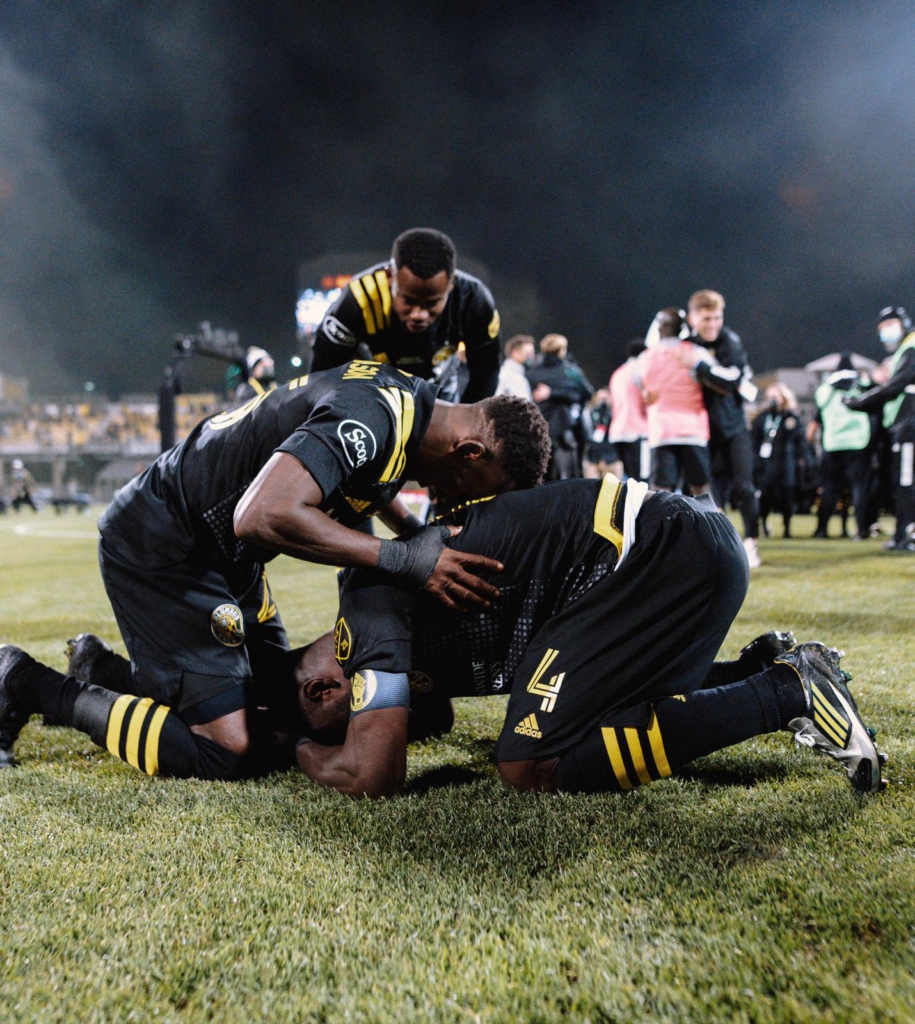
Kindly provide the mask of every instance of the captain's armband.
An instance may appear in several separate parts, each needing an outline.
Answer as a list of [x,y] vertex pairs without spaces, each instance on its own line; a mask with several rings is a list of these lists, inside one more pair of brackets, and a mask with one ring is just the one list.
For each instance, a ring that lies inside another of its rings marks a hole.
[[352,687],[350,719],[365,711],[396,707],[410,708],[410,687],[407,673],[391,673],[366,669],[362,672],[356,672],[352,679]]

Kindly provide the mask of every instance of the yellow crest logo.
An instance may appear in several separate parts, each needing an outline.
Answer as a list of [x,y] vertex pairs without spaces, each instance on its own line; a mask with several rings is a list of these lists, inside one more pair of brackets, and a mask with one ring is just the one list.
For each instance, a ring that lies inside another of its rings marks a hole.
[[349,628],[343,617],[340,617],[335,626],[334,633],[335,655],[337,661],[341,663],[347,660],[351,654],[352,642]]
[[488,328],[488,334],[490,339],[494,339],[499,333],[501,326],[500,316],[498,310],[494,310],[493,316]]
[[377,683],[374,673],[368,669],[364,675],[357,672],[352,678],[351,712],[358,712],[364,710],[371,702],[375,695]]
[[233,604],[222,604],[211,613],[211,631],[216,639],[225,646],[235,647],[242,645],[245,639],[245,635],[243,617],[239,607]]

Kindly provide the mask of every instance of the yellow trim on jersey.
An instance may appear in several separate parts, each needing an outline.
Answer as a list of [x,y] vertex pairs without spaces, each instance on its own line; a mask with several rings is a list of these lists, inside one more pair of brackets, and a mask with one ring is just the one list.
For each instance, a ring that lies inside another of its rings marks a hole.
[[362,311],[365,324],[368,334],[372,335],[377,332],[377,328],[370,304],[360,281],[354,278],[348,284]]
[[611,727],[602,727],[601,732],[610,762],[619,785],[622,790],[631,790],[633,785],[628,776],[622,756],[615,729]]
[[656,767],[661,777],[668,778],[672,773],[667,757],[662,738],[659,725],[655,711],[652,709],[651,716],[647,730],[647,735],[651,748]]
[[254,390],[256,395],[260,396],[266,394],[267,390],[263,386],[260,381],[252,376],[248,378],[247,383]]
[[385,326],[390,326],[391,321],[392,301],[387,273],[383,268],[375,272],[375,277],[382,303],[382,309]]
[[640,783],[645,784],[653,781],[647,766],[639,735],[639,730],[634,728],[624,728],[624,734],[635,770]]
[[272,599],[272,596],[267,578],[266,572],[263,572],[261,577],[263,584],[263,596],[261,606],[257,614],[257,622],[263,623],[274,617],[277,612],[277,608]]
[[617,556],[621,555],[623,544],[623,533],[614,524],[614,520],[623,485],[615,475],[608,473],[604,477],[595,507],[593,528],[595,533],[609,541],[616,548]]
[[366,293],[371,300],[375,321],[379,330],[389,326],[389,323],[385,316],[383,305],[383,299],[379,291],[376,279],[373,275],[365,275],[361,280]]
[[310,375],[305,375],[291,380],[288,385],[288,390],[294,390],[307,384]]
[[536,687],[542,677],[551,666],[553,662],[559,654],[558,650],[548,648],[535,672],[527,686],[528,692],[539,693]]
[[415,406],[412,393],[390,387],[379,389],[379,392],[388,404],[394,414],[395,424],[395,438],[393,451],[388,464],[379,479],[378,483],[387,483],[397,479],[403,473],[406,463],[405,449],[412,431],[415,413]]

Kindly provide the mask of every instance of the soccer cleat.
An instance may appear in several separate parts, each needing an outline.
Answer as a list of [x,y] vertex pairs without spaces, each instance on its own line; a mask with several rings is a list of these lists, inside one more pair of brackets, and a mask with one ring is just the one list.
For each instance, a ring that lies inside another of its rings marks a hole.
[[19,648],[11,645],[0,645],[0,768],[9,767],[15,764],[13,747],[22,729],[29,719],[30,715],[19,708],[7,686],[7,678],[13,671],[24,663],[34,661],[30,656]]
[[886,786],[881,776],[881,768],[888,758],[877,750],[873,731],[865,726],[858,713],[856,704],[848,690],[839,663],[842,653],[819,642],[809,642],[796,645],[776,658],[774,663],[788,665],[797,673],[804,691],[806,707],[804,714],[790,721],[787,727],[794,733],[797,744],[822,751],[842,764],[854,789],[863,793],[878,791]]
[[68,658],[68,674],[81,681],[104,687],[121,693],[125,692],[124,685],[130,678],[130,662],[118,654],[102,639],[90,633],[82,633],[67,641],[65,652]]
[[751,673],[762,672],[772,666],[778,657],[796,645],[796,639],[791,631],[770,631],[759,636],[747,644],[739,651],[738,659]]

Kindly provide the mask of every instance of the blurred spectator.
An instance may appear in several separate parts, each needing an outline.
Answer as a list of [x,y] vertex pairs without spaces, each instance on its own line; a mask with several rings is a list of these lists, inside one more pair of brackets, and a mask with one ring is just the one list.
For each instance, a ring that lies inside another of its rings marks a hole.
[[709,417],[695,369],[696,364],[711,359],[706,350],[685,339],[689,333],[684,312],[672,306],[658,312],[648,332],[645,351],[639,356],[632,370],[633,381],[641,387],[647,415],[649,446],[651,450],[651,486],[657,490],[673,491],[680,488],[695,496],[710,491],[710,469],[708,453]]
[[505,357],[499,372],[496,395],[513,395],[532,400],[531,387],[526,375],[526,368],[533,365],[535,353],[535,340],[531,335],[518,334],[509,339],[505,346]]
[[587,442],[587,414],[585,407],[594,390],[580,368],[567,357],[568,341],[563,335],[549,333],[540,341],[541,361],[530,370],[528,375],[534,399],[538,404],[549,426],[552,452],[547,479],[552,480],[581,477],[583,473],[582,460],[584,447]]
[[610,472],[622,479],[623,468],[615,447],[609,436],[609,431],[612,415],[609,389],[603,388],[597,391],[592,399],[590,407],[590,436],[587,444],[583,468],[585,477],[601,477]]
[[245,363],[248,378],[237,386],[234,397],[236,402],[244,402],[256,397],[263,395],[276,388],[275,371],[275,362],[268,352],[262,348],[252,346],[247,349]]
[[622,463],[624,476],[646,482],[650,478],[650,452],[647,439],[647,417],[641,390],[632,380],[632,370],[637,358],[645,348],[644,339],[634,339],[629,345],[627,361],[617,368],[610,377],[609,385],[612,416],[610,430],[610,438]]
[[807,448],[796,399],[792,391],[783,383],[774,383],[766,391],[767,403],[759,412],[752,424],[751,433],[755,455],[755,481],[759,494],[760,519],[764,535],[769,537],[768,517],[771,512],[781,514],[783,521],[783,537],[791,538],[791,522],[795,509],[795,497],[802,468],[805,461]]
[[24,465],[21,459],[14,459],[12,463],[12,471],[11,475],[12,485],[12,497],[9,505],[18,513],[23,505],[27,505],[32,508],[33,512],[37,512],[38,508],[33,497],[33,492],[35,488],[35,480],[30,472]]
[[870,465],[871,421],[867,413],[850,409],[842,400],[863,391],[859,375],[853,366],[850,353],[843,353],[836,370],[817,388],[815,395],[816,415],[807,428],[807,439],[813,444],[821,432],[822,457],[820,461],[820,472],[822,488],[814,537],[827,539],[829,520],[835,512],[843,490],[848,490],[855,513],[858,538],[864,538],[869,534],[865,511],[867,501]]
[[744,529],[744,544],[751,569],[760,565],[757,542],[758,532],[758,510],[753,481],[753,451],[743,407],[744,400],[753,401],[757,391],[750,381],[751,373],[740,337],[723,324],[724,299],[719,293],[706,289],[695,292],[688,302],[688,321],[692,331],[692,340],[707,349],[715,357],[712,362],[701,361],[684,352],[681,356],[684,365],[694,370],[703,387],[710,423],[710,451],[713,467],[722,466],[722,473],[713,472],[712,487],[719,508],[725,508],[731,494],[742,517]]
[[896,524],[894,535],[886,546],[887,550],[903,553],[915,553],[915,475],[915,336],[909,316],[902,307],[887,307],[879,314],[878,329],[881,343],[891,355],[888,380],[859,396],[850,396],[845,400],[849,409],[867,412],[882,410],[882,425],[889,433],[892,451],[892,478]]

